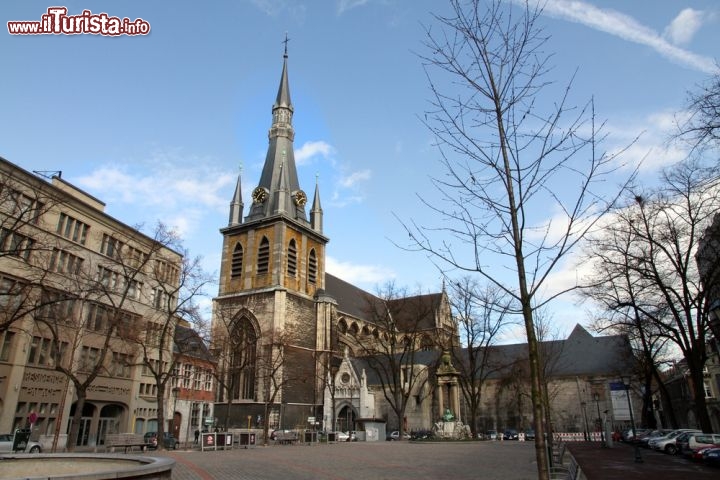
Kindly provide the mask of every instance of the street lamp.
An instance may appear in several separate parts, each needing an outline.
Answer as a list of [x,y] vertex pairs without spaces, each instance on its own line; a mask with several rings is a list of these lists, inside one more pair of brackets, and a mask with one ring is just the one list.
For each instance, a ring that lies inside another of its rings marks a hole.
[[599,400],[600,396],[597,392],[593,394],[593,400],[594,398],[596,404],[598,417],[598,422],[600,422],[601,447],[605,449],[606,445],[604,434],[604,423],[601,416],[599,405]]
[[179,433],[180,425],[177,424],[176,421],[177,401],[180,388],[176,386],[176,387],[172,388],[172,392],[174,400],[173,409],[172,421],[173,429],[173,435],[179,442]]
[[629,389],[631,380],[631,376],[622,376],[621,378],[624,386],[627,398],[631,424],[633,436],[633,440],[635,455],[635,463],[643,463],[643,460],[641,456],[637,439],[636,429],[634,420],[633,411],[630,399],[629,393]]

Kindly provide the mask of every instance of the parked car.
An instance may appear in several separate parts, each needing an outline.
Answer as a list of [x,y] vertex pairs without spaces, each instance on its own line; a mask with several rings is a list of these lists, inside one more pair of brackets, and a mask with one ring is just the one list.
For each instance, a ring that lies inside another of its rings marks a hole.
[[696,461],[704,461],[704,454],[708,451],[714,449],[720,449],[720,444],[716,444],[714,445],[710,445],[699,448],[695,450],[691,450],[689,455],[687,455],[691,460]]
[[[396,430],[389,433],[386,438],[387,441],[395,441],[400,440],[400,436],[399,431]],[[410,436],[406,431],[403,435],[403,439],[405,440],[409,440]]]
[[503,440],[518,440],[518,434],[517,430],[513,429],[506,429],[503,433]]
[[[172,434],[168,432],[164,432],[163,437],[163,448],[168,449],[174,450],[178,448],[179,442]],[[148,449],[156,449],[158,446],[157,432],[147,432],[144,436],[144,440],[148,445]]]
[[692,457],[694,452],[700,449],[717,444],[720,445],[720,434],[708,433],[691,433],[693,434],[688,434],[686,439],[680,439],[680,436],[677,442],[679,449],[684,456]]
[[410,439],[415,440],[424,440],[434,438],[434,432],[431,430],[419,430],[412,432],[410,435]]
[[535,440],[535,431],[532,429],[527,429],[524,431],[525,439],[529,441]]
[[335,432],[336,434],[336,440],[340,442],[343,441],[348,441],[352,442],[357,441],[357,436],[355,431],[351,431],[353,432]]
[[720,448],[713,448],[706,450],[703,454],[703,462],[708,465],[720,466]]
[[678,453],[682,447],[682,444],[686,443],[691,434],[696,432],[683,432],[676,436],[676,437],[660,441],[655,445],[655,449],[671,455]]
[[[290,434],[294,432],[293,430],[283,429],[276,429],[271,432],[270,437],[271,440],[276,440],[278,435],[281,434]],[[340,433],[338,432],[329,432],[332,433]]]
[[661,429],[663,430],[650,430],[642,434],[638,434],[637,443],[641,446],[648,447],[649,441],[656,438],[666,435],[673,430]]
[[[663,451],[674,454],[677,450],[676,444],[675,444],[677,437],[686,432],[691,432],[702,433],[701,431],[694,429],[677,429],[665,435],[651,439],[648,443],[649,447],[655,450]],[[672,447],[668,446],[672,445]]]
[[[0,434],[0,453],[12,453],[13,451],[14,434]],[[40,443],[33,441],[27,441],[24,445],[20,443],[18,452],[35,453],[42,453],[42,447]],[[28,435],[30,431],[21,431],[21,434]]]
[[498,436],[498,432],[495,430],[488,430],[485,434],[484,438],[487,440],[497,440]]

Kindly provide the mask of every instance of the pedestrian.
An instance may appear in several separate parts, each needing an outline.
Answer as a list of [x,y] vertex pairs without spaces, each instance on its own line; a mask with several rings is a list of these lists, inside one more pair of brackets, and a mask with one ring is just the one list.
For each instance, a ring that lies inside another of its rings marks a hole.
[[200,432],[197,428],[194,433],[194,443],[197,444],[198,444],[199,440]]

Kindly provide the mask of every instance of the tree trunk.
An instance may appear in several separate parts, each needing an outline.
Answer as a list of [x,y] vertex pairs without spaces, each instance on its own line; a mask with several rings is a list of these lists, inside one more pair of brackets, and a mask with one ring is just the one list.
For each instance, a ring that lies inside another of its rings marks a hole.
[[72,418],[66,445],[66,450],[69,452],[74,452],[77,445],[82,415],[87,394],[85,388],[79,388],[75,385],[77,399],[75,403],[75,410]]

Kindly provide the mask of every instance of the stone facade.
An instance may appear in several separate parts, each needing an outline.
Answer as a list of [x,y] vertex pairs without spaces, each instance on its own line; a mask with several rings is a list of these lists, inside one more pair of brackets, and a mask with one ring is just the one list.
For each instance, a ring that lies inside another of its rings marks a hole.
[[[105,204],[63,180],[58,174],[46,180],[0,158],[0,173],[3,195],[10,191],[28,208],[20,212],[13,202],[3,202],[0,214],[3,229],[0,265],[2,320],[8,330],[0,331],[0,431],[7,432],[33,424],[33,434],[42,440],[46,448],[62,448],[75,403],[75,390],[68,377],[54,367],[59,364],[75,372],[81,372],[85,362],[95,362],[103,344],[111,297],[116,303],[123,290],[122,325],[131,326],[123,334],[148,331],[146,324],[161,315],[156,306],[160,301],[155,272],[150,280],[150,269],[166,267],[168,287],[177,283],[177,269],[182,259],[181,255],[104,213]],[[136,344],[117,337],[112,338],[104,367],[88,389],[77,445],[92,446],[102,444],[106,433],[143,432],[156,429],[158,408],[153,378],[144,374],[142,355]],[[15,249],[17,242],[8,242],[9,238],[27,238],[34,246],[23,251]],[[57,325],[59,343],[53,341],[49,325]],[[92,284],[108,290],[106,294],[93,293]],[[53,355],[53,344],[59,345],[61,356]],[[37,299],[46,306],[31,308]],[[150,352],[149,359],[159,358],[155,350]],[[128,277],[136,265],[141,271]]]

